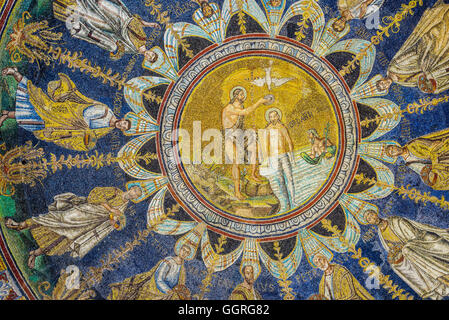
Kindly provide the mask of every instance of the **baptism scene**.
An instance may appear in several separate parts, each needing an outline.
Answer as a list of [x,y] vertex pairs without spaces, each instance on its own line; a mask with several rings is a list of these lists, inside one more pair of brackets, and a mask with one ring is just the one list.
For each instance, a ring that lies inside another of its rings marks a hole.
[[369,300],[449,300],[449,37],[449,0],[38,0],[0,0],[0,300]]
[[[315,80],[300,69],[289,63],[268,58],[246,58],[229,63],[215,70],[203,80],[192,94],[187,102],[180,125],[192,140],[198,141],[193,132],[201,128],[202,135],[198,139],[207,138],[211,129],[218,128],[208,141],[203,141],[201,147],[201,163],[196,164],[194,142],[190,142],[190,148],[180,143],[180,158],[183,163],[188,162],[187,169],[191,181],[198,186],[200,192],[222,209],[235,215],[251,218],[264,218],[296,209],[316,193],[325,182],[331,172],[336,155],[339,129],[334,111],[334,107],[324,91]],[[269,134],[275,134],[276,142]],[[189,159],[183,153],[191,153]],[[200,111],[207,108],[207,114]]]

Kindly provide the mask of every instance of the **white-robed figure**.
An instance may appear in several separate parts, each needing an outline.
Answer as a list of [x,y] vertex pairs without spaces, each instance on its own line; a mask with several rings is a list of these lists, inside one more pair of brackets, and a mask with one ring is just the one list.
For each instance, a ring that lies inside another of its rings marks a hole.
[[143,194],[140,187],[136,186],[125,192],[115,187],[98,187],[92,190],[87,198],[77,196],[72,193],[61,194],[54,197],[54,201],[48,208],[48,213],[35,217],[19,223],[10,218],[6,218],[6,227],[19,231],[29,229],[39,248],[29,253],[28,265],[32,270],[35,265],[35,258],[41,255],[61,255],[68,253],[75,258],[82,258],[101,241],[113,231],[123,229],[126,224],[126,218],[124,214],[130,200],[137,200]]
[[388,260],[394,272],[410,286],[418,295],[424,299],[440,300],[444,297],[449,295],[449,231],[410,220],[402,217],[392,216],[385,219],[379,218],[377,213],[369,209],[364,216],[367,222],[377,226],[379,235],[382,245],[388,252]]
[[150,23],[143,20],[140,16],[131,14],[127,7],[123,4],[121,0],[58,0],[53,2],[54,13],[56,18],[66,23],[67,28],[73,37],[86,41],[110,52],[110,57],[115,60],[121,58],[125,53],[129,53],[133,54],[137,53],[144,54],[147,50],[145,46],[146,42],[146,35],[143,29],[145,27],[159,27],[157,23]]
[[265,117],[268,123],[260,138],[260,155],[262,159],[261,174],[265,176],[270,182],[271,188],[278,199],[280,204],[280,212],[284,212],[293,209],[297,206],[295,199],[296,191],[293,170],[296,165],[294,154],[294,145],[288,130],[286,126],[282,123],[282,113],[280,109],[276,108],[271,108],[266,111]]
[[389,64],[386,78],[378,81],[377,85],[379,89],[384,90],[389,89],[393,83],[407,87],[416,87],[424,93],[429,94],[439,94],[449,89],[449,5],[442,0],[438,0],[433,7],[427,8],[413,31],[393,58]]

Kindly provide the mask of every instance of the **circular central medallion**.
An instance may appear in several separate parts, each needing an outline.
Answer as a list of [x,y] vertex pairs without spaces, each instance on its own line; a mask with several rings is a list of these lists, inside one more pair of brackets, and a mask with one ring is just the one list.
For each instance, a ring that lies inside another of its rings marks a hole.
[[160,132],[158,136],[159,157],[172,194],[195,220],[203,222],[214,231],[236,238],[253,237],[263,239],[282,239],[319,221],[334,209],[341,194],[349,188],[357,166],[356,146],[359,141],[358,115],[345,83],[329,63],[314,55],[308,47],[287,40],[250,37],[242,37],[209,49],[182,70],[180,78],[168,90],[159,114]]

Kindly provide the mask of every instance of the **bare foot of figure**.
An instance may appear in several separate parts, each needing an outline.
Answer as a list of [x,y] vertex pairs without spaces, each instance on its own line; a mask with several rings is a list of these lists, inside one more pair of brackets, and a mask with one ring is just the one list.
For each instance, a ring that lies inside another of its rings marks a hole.
[[27,261],[28,266],[30,269],[34,269],[35,267],[35,261],[38,256],[42,255],[42,251],[39,247],[39,249],[32,251],[29,254],[28,263]]
[[30,269],[34,269],[35,267],[35,262],[36,256],[32,253],[35,251],[31,251],[27,262],[28,266]]
[[[21,81],[23,77],[22,76],[18,71],[17,67],[7,67],[3,69],[1,73],[3,77],[10,76],[14,76],[14,77],[18,83],[19,82]],[[5,110],[4,110],[1,115],[0,118],[0,127],[1,127],[6,119],[10,118],[9,116],[9,112]]]
[[13,76],[17,82],[19,82],[21,81],[23,77],[18,71],[17,67],[7,67],[2,70],[2,76]]
[[1,128],[3,124],[6,119],[8,119],[8,114],[4,114],[4,112],[0,117],[0,126]]
[[5,223],[6,227],[13,230],[20,231],[26,229],[26,224],[25,222],[19,223],[10,218],[6,218]]
[[260,176],[254,175],[252,175],[251,178],[253,181],[259,184],[263,183],[263,181],[262,181]]
[[15,111],[11,111],[3,110],[0,117],[0,127],[1,127],[6,119],[15,119]]
[[245,200],[246,198],[240,191],[236,191],[235,194],[236,197],[240,200]]
[[14,75],[18,71],[17,67],[7,67],[2,70],[2,76]]

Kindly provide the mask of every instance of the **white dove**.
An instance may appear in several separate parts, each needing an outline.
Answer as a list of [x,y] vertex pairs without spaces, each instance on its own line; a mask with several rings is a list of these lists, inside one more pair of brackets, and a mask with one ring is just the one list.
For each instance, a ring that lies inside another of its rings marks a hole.
[[270,66],[267,68],[265,68],[265,73],[266,71],[265,77],[255,79],[255,80],[251,81],[252,84],[257,86],[259,87],[263,87],[266,83],[270,92],[273,86],[273,88],[279,87],[288,82],[295,79],[296,78],[272,78],[271,74],[272,70],[273,61],[269,61]]

